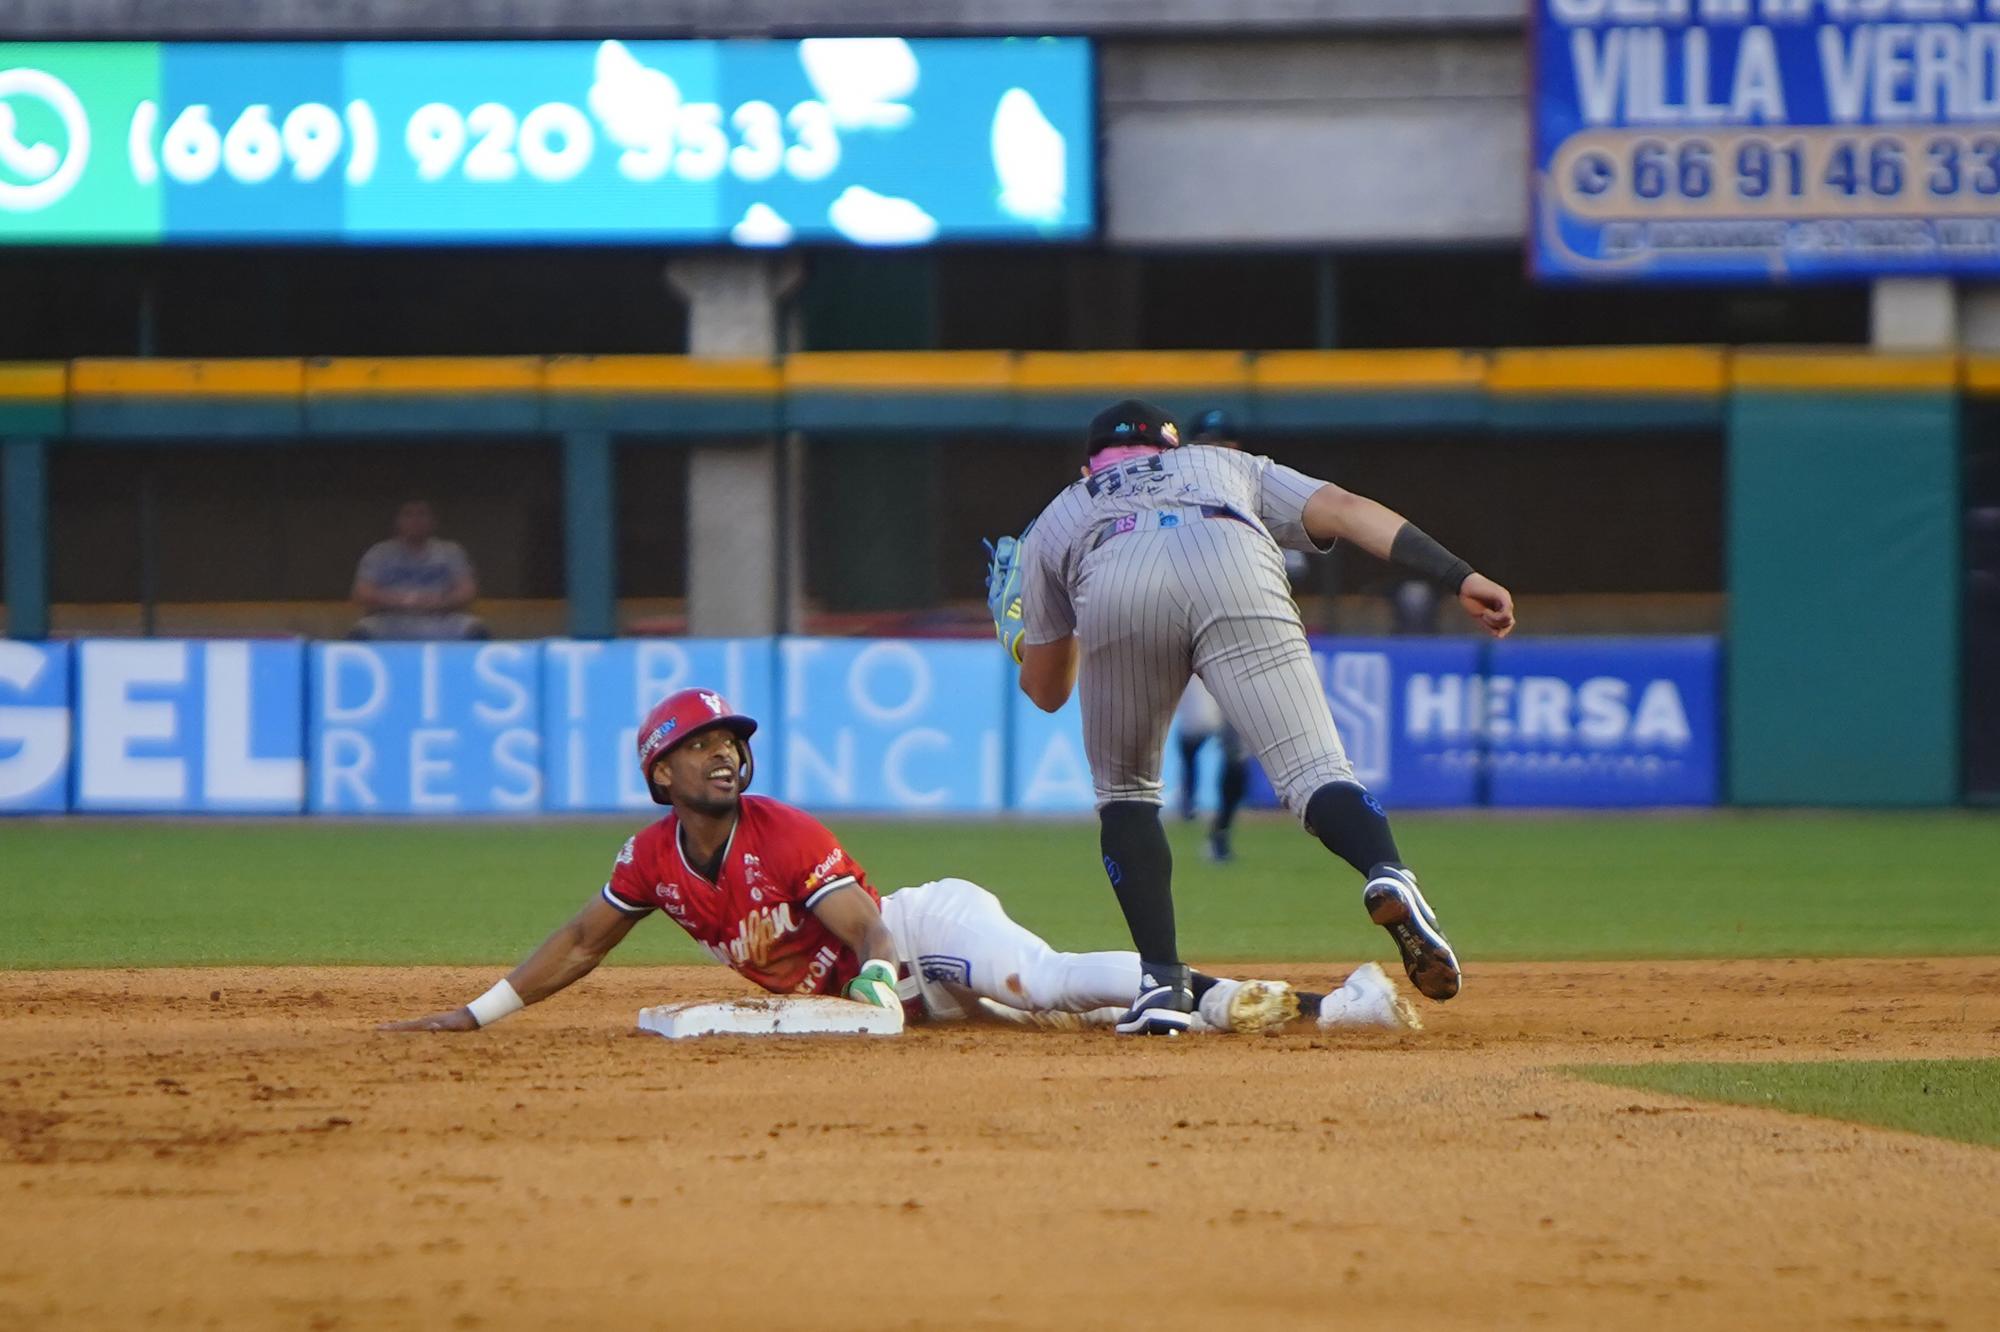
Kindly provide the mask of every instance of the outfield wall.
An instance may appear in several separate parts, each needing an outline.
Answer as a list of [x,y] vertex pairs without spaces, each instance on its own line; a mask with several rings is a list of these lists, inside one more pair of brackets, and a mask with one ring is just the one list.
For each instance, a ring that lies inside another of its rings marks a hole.
[[[638,718],[661,695],[688,686],[713,687],[758,720],[755,789],[822,811],[906,813],[1088,812],[1092,804],[1077,704],[1045,716],[1018,693],[1003,655],[991,642],[839,638],[402,644],[260,640],[116,640],[0,644],[0,812],[447,816],[638,811],[651,808],[632,756]],[[1715,638],[1517,640],[1315,639],[1315,665],[1361,779],[1397,807],[1711,805],[1722,798],[1720,648]],[[1170,800],[1177,800],[1178,763],[1169,759]]]

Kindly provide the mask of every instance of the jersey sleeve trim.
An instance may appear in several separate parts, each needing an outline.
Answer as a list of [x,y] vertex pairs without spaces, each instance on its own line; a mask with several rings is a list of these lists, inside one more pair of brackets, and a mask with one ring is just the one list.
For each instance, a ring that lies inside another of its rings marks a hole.
[[612,890],[611,886],[607,881],[600,894],[605,901],[626,915],[640,917],[651,913],[655,908],[650,905],[639,905],[631,903],[617,896]]
[[823,885],[809,896],[802,904],[809,910],[829,894],[844,887],[855,884],[859,881],[852,875],[846,875]]

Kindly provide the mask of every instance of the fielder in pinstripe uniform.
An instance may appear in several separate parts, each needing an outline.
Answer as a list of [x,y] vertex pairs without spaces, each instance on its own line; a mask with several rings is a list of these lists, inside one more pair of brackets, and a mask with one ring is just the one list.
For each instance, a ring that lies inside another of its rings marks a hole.
[[1189,969],[1179,959],[1171,892],[1171,853],[1160,821],[1162,749],[1173,711],[1191,674],[1199,676],[1266,771],[1283,802],[1325,846],[1364,875],[1363,907],[1394,939],[1414,987],[1433,1000],[1449,999],[1460,989],[1459,963],[1397,848],[1381,805],[1355,778],[1325,700],[1286,575],[1282,549],[1324,553],[1339,538],[1438,581],[1496,638],[1515,625],[1512,595],[1400,516],[1374,501],[1252,454],[1200,444],[1182,448],[1175,422],[1150,403],[1126,399],[1097,414],[1088,430],[1082,475],[1049,504],[1022,539],[997,542],[989,572],[989,602],[1000,638],[1021,665],[1020,687],[1039,707],[1054,713],[1080,687],[1086,745],[1099,810],[1104,863],[1142,961],[1142,988],[1118,1029],[1129,1034],[1175,1034],[1187,1028],[1195,1002]]

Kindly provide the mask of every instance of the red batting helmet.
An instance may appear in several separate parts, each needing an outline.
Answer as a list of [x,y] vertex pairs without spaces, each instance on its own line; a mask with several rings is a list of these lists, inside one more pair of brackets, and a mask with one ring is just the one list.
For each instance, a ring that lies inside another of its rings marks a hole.
[[655,705],[642,722],[637,735],[637,754],[643,777],[655,803],[667,805],[672,803],[665,789],[653,783],[652,769],[657,759],[698,732],[718,727],[729,729],[742,743],[744,762],[738,790],[747,789],[755,769],[749,741],[759,724],[748,716],[732,712],[725,700],[716,692],[695,687],[676,692]]

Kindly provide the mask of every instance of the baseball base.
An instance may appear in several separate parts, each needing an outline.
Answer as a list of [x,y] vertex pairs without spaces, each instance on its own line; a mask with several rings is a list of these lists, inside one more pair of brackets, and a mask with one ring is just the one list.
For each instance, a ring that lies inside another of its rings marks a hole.
[[772,998],[715,1002],[694,1002],[648,1007],[639,1011],[638,1028],[672,1039],[717,1035],[764,1036],[823,1035],[897,1035],[905,1029],[902,1009],[883,1009],[844,999],[821,997]]

